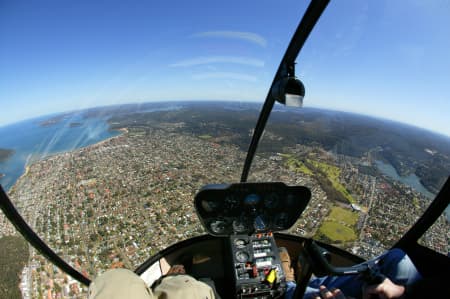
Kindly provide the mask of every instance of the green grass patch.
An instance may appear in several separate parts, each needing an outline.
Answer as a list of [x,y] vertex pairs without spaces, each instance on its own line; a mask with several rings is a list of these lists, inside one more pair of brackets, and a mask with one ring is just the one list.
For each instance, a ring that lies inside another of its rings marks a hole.
[[339,192],[351,203],[356,203],[356,201],[350,194],[346,188],[339,182],[339,178],[341,171],[338,167],[322,162],[317,161],[309,159],[306,161],[309,163],[315,168],[319,170],[325,174],[332,184],[333,188]]
[[416,197],[414,197],[413,200],[413,204],[417,210],[418,209],[420,208],[419,199]]
[[357,239],[357,236],[354,230],[339,223],[332,221],[324,221],[318,231],[319,239],[321,234],[322,235],[331,240],[331,242],[335,242],[339,241],[344,242],[352,241]]
[[304,174],[312,176],[313,174],[313,172],[300,160],[295,158],[288,154],[281,154],[279,155],[287,159],[286,164],[288,168],[294,171],[303,173]]
[[206,139],[204,140],[209,139],[213,137],[210,135],[204,134],[206,135],[202,135],[198,136],[198,138],[202,139]]
[[357,221],[358,221],[359,217],[358,213],[339,207],[338,208],[337,206],[332,208],[330,213],[327,218],[328,221],[341,222],[342,222],[349,226],[353,226],[356,225]]
[[316,238],[324,240],[328,240],[333,243],[334,242],[345,242],[352,241],[357,239],[357,233],[355,230],[355,226],[359,218],[358,213],[354,212],[338,206],[331,207],[330,213],[324,221],[316,234]]

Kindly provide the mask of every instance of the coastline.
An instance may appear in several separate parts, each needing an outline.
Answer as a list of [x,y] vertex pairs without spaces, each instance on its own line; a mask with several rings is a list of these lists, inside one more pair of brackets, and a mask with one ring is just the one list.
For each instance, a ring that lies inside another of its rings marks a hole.
[[375,160],[375,166],[383,175],[387,176],[392,179],[400,182],[404,184],[409,186],[418,192],[419,192],[431,200],[433,200],[436,195],[426,188],[421,182],[419,177],[415,174],[411,174],[408,176],[403,176],[398,173],[394,166],[390,163],[379,160]]
[[110,131],[116,131],[120,132],[118,135],[112,136],[95,143],[85,146],[64,151],[56,152],[50,154],[38,159],[31,161],[27,162],[24,167],[24,171],[17,179],[14,183],[9,189],[5,190],[8,195],[14,192],[16,186],[19,181],[28,175],[32,166],[36,163],[49,159],[54,158],[60,155],[73,152],[77,150],[83,150],[100,145],[115,138],[123,136],[129,132],[127,128],[121,128],[119,129],[115,129]]
[[[19,177],[11,187],[7,190],[5,190],[8,194],[13,193],[16,185],[19,180],[20,180],[26,176],[27,176],[33,163],[38,162],[36,161],[30,164],[31,165],[26,164],[24,169],[25,169],[24,173]],[[39,159],[38,161],[40,161]]]
[[125,135],[129,133],[128,129],[126,128],[118,128],[120,129],[115,129],[110,131],[117,131],[122,132],[117,135],[104,139],[96,143],[81,147],[68,151],[64,151],[55,153],[51,155],[44,157],[44,159],[41,159],[37,161],[42,161],[48,158],[58,156],[58,155],[72,152],[76,150],[81,150],[81,151],[89,148],[101,145],[109,141],[114,139]]

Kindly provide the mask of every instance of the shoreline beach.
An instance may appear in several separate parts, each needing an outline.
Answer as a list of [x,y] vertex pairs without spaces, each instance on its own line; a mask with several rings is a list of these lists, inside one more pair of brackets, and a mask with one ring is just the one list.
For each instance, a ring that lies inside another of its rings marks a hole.
[[16,186],[19,181],[25,177],[26,177],[29,172],[31,167],[35,164],[52,158],[79,150],[83,150],[104,144],[104,143],[114,139],[128,134],[128,128],[119,128],[121,129],[110,130],[114,131],[122,132],[117,135],[109,137],[100,141],[89,145],[76,148],[70,150],[55,152],[47,155],[38,159],[33,159],[25,164],[23,173],[17,178],[10,188],[5,190],[8,194],[13,193]]

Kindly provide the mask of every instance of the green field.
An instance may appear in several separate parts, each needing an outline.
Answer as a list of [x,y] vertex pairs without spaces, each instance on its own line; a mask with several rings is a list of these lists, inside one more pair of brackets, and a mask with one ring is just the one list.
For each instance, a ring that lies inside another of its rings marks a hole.
[[330,213],[327,218],[327,220],[339,222],[342,222],[349,226],[353,226],[357,223],[359,216],[356,212],[339,207],[338,208],[337,206],[332,208]]
[[331,187],[343,196],[343,201],[344,199],[351,203],[357,203],[356,201],[344,186],[340,183],[339,178],[342,171],[336,166],[310,159],[306,159],[306,161],[297,158],[290,154],[278,154],[285,159],[285,165],[291,170],[307,175],[312,176],[316,175],[321,176],[327,179],[331,184],[330,189]]
[[338,223],[336,222],[328,221],[324,221],[320,228],[319,227],[318,236],[323,235],[325,236],[333,242],[339,241],[344,242],[356,240],[357,236],[354,230]]
[[288,167],[288,168],[297,172],[300,172],[307,175],[313,175],[313,172],[300,160],[295,158],[288,154],[283,154],[280,156],[287,158],[286,164]]
[[307,162],[325,174],[332,184],[333,188],[337,190],[339,192],[351,203],[356,203],[356,200],[352,197],[344,186],[339,182],[339,178],[341,171],[338,167],[322,162],[317,161],[309,159],[308,158]]
[[322,224],[318,231],[317,235],[320,240],[321,235],[333,242],[339,241],[344,242],[356,240],[357,236],[356,232],[354,228],[357,222],[359,217],[358,213],[336,206],[332,208],[330,213]]
[[204,140],[209,139],[213,137],[210,135],[204,134],[206,135],[199,135],[198,138],[202,139],[206,139]]

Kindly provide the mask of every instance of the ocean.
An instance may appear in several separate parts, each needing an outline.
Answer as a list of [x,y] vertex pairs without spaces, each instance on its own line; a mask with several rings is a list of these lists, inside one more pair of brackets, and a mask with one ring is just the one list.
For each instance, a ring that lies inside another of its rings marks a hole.
[[57,153],[65,152],[94,144],[106,139],[119,135],[119,131],[110,131],[106,117],[95,117],[83,118],[83,112],[67,114],[62,117],[55,115],[45,116],[28,120],[5,126],[0,127],[0,148],[15,150],[13,155],[5,161],[0,163],[0,173],[6,175],[0,179],[0,183],[7,192],[12,187],[20,176],[24,173],[26,165],[35,161]]

